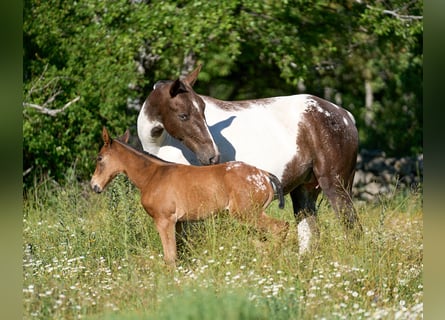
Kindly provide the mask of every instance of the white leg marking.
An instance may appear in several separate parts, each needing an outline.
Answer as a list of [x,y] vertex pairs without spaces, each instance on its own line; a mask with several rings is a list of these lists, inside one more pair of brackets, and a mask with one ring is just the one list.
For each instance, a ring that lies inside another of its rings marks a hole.
[[298,224],[297,228],[298,232],[299,250],[300,255],[305,253],[310,250],[309,249],[310,245],[310,241],[312,237],[312,234],[311,229],[307,220],[309,218],[305,218]]

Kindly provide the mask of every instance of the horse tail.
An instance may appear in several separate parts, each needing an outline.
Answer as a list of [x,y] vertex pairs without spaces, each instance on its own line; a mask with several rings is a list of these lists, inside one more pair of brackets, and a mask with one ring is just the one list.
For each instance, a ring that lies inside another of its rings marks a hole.
[[275,195],[278,197],[279,201],[279,208],[282,209],[284,208],[285,204],[284,196],[281,182],[280,181],[276,176],[271,173],[269,173],[269,179],[271,183],[274,190]]

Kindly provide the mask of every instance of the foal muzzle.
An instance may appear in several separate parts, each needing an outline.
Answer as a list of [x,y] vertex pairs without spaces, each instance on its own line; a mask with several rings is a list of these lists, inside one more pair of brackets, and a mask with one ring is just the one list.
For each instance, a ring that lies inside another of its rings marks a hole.
[[92,187],[93,191],[97,193],[101,193],[102,192],[102,188],[101,188],[97,185],[96,184],[92,185]]

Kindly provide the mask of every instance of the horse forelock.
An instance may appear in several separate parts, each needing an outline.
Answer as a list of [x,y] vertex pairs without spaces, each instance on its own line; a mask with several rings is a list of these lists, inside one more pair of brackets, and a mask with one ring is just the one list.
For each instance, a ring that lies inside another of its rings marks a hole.
[[174,81],[166,80],[161,80],[156,82],[151,92],[144,103],[144,107],[145,105],[144,111],[148,119],[153,122],[155,121],[162,122],[162,114],[165,108],[169,106],[169,99],[171,99],[169,92],[169,88],[168,84],[172,83]]
[[205,105],[201,98],[188,83],[181,82],[184,90],[179,91],[172,97],[170,90],[174,81],[168,80],[161,80],[154,85],[153,90],[149,95],[146,101],[149,105],[146,111],[150,113],[149,116],[154,113],[157,113],[170,110],[167,109],[171,109],[175,111],[183,111],[187,112],[192,107],[201,112],[202,112]]

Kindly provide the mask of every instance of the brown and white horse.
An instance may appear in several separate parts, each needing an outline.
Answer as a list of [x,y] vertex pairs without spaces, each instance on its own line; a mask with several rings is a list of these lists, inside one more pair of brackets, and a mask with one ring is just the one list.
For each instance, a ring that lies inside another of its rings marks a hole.
[[227,210],[230,214],[241,221],[249,223],[261,230],[270,232],[283,238],[287,233],[288,223],[267,216],[264,211],[277,195],[280,201],[279,207],[284,208],[284,199],[282,187],[278,178],[267,172],[241,162],[228,162],[211,166],[192,166],[167,162],[149,154],[141,152],[127,145],[129,134],[128,129],[123,137],[118,140],[111,139],[107,130],[104,127],[102,133],[104,144],[97,157],[96,168],[91,180],[91,188],[98,193],[102,192],[109,182],[119,173],[125,173],[128,177],[141,192],[141,203],[148,214],[153,218],[162,242],[165,261],[170,264],[174,264],[177,253],[176,247],[175,228],[177,222],[200,220]]
[[358,235],[362,231],[351,198],[351,191],[355,170],[358,147],[358,134],[352,114],[337,105],[315,96],[304,94],[240,101],[224,101],[198,94],[192,89],[200,70],[199,66],[182,80],[157,82],[142,107],[137,120],[138,135],[144,149],[166,160],[188,164],[212,164],[225,161],[240,160],[272,173],[281,180],[285,193],[290,193],[297,222],[300,252],[305,252],[309,247],[312,235],[317,232],[316,215],[316,201],[321,189],[332,206],[348,229],[354,229]]

